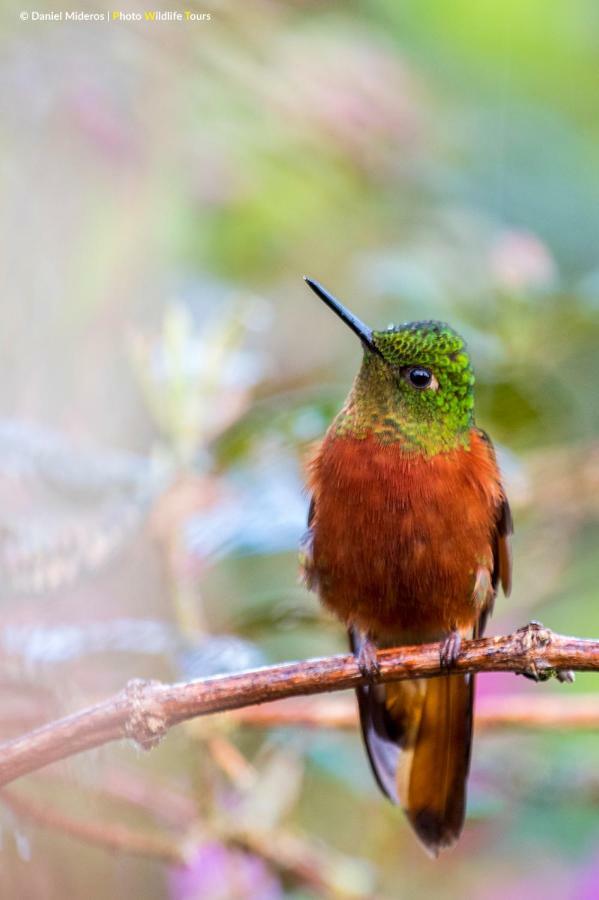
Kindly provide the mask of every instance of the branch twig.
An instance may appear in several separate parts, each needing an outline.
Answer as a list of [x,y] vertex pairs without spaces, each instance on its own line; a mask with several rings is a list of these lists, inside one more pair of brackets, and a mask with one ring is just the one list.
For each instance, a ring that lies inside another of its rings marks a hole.
[[56,833],[61,833],[109,851],[155,859],[171,864],[183,864],[185,860],[185,853],[182,845],[176,838],[139,832],[117,822],[105,823],[94,822],[73,817],[48,805],[9,791],[1,791],[0,800],[19,817],[33,822]]
[[[50,763],[118,739],[129,738],[145,749],[156,745],[172,726],[194,717],[290,697],[354,688],[366,682],[352,656],[335,656],[273,666],[238,674],[170,685],[153,682],[133,681],[118,695],[92,707],[37,729],[21,737],[0,744],[0,786]],[[599,671],[599,641],[557,635],[534,622],[511,635],[464,642],[453,671],[488,671],[524,672],[543,678],[564,670]],[[438,643],[380,651],[378,655],[382,682],[445,674],[440,664]]]
[[[56,809],[44,802],[27,797],[12,790],[0,790],[0,799],[18,818],[108,852],[141,857],[176,866],[187,864],[201,841],[211,839],[242,847],[263,858],[276,868],[291,875],[301,883],[307,884],[326,896],[344,897],[348,896],[339,883],[337,873],[340,868],[346,870],[356,862],[329,849],[325,850],[300,834],[280,828],[267,831],[241,829],[222,821],[218,829],[201,827],[199,820],[191,823],[187,836],[179,837],[140,831],[115,822],[91,822]],[[351,891],[351,897],[367,895]]]
[[[477,700],[475,711],[475,728],[481,731],[493,731],[508,728],[579,730],[599,730],[599,693],[579,696],[537,696],[533,698],[529,695],[506,694],[482,697]],[[349,697],[313,699],[295,698],[266,705],[245,707],[228,714],[234,722],[259,728],[294,727],[305,729],[328,729],[354,730],[358,723],[357,704]]]

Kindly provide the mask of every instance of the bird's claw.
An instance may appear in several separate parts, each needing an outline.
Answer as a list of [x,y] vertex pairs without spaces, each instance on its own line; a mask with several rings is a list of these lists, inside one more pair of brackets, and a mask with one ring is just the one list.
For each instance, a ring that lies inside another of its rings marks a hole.
[[550,670],[539,670],[533,663],[529,668],[521,672],[515,673],[524,677],[536,683],[541,683],[550,680],[553,674]]
[[461,646],[462,639],[460,633],[454,629],[450,633],[442,642],[440,650],[440,663],[442,668],[449,669],[454,665],[459,655]]
[[376,645],[369,639],[365,638],[361,643],[356,656],[356,661],[361,674],[370,681],[376,681],[380,673],[380,665],[378,661]]
[[571,684],[575,682],[575,673],[571,670],[557,670],[550,668],[544,670],[540,670],[533,664],[530,668],[521,672],[516,672],[516,674],[538,683],[549,681],[553,676],[561,683]]

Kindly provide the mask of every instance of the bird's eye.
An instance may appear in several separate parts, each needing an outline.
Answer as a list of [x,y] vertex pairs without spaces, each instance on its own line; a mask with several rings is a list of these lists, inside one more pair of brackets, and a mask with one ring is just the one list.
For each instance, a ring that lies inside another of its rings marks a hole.
[[420,390],[424,390],[430,387],[436,388],[437,384],[436,380],[430,370],[424,367],[418,366],[408,369],[406,374],[408,379],[412,386]]
[[439,383],[431,371],[423,366],[412,366],[404,371],[404,375],[407,381],[419,391],[425,391],[427,390],[436,391],[439,386]]

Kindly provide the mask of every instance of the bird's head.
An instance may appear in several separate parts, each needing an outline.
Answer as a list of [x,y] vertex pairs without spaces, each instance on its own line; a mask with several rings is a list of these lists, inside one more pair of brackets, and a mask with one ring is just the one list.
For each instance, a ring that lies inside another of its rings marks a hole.
[[346,404],[336,424],[337,429],[357,434],[365,430],[374,431],[384,440],[400,440],[431,453],[456,446],[465,437],[473,423],[473,395],[474,375],[464,340],[447,324],[436,321],[421,321],[394,325],[382,331],[372,330],[346,309],[342,304],[317,282],[306,278],[308,285],[360,338],[364,351],[364,360]]

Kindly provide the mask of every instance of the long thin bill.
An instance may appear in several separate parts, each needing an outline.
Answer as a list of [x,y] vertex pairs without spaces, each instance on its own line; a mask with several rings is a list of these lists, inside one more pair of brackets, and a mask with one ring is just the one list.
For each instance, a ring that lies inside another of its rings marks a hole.
[[378,352],[373,342],[373,334],[372,330],[353,314],[338,300],[331,294],[318,282],[304,275],[304,280],[317,296],[350,328],[360,339],[367,348],[373,352]]

